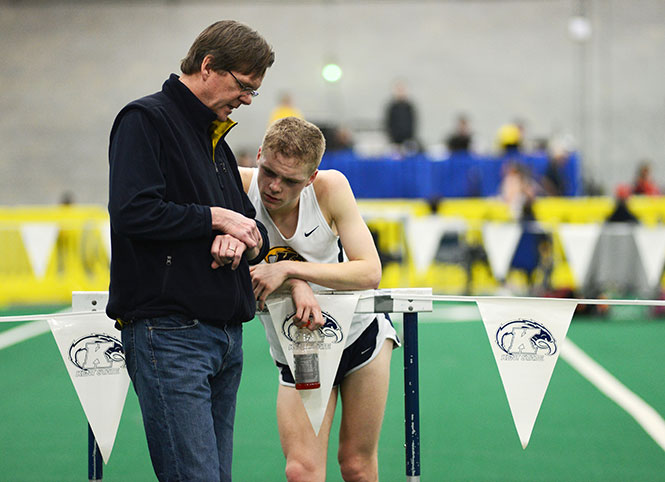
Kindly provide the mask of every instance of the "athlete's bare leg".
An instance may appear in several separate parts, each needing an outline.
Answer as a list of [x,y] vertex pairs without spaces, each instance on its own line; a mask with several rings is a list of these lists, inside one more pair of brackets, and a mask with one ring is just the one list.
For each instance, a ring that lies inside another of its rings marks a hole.
[[336,387],[332,389],[325,415],[318,436],[316,436],[298,391],[294,388],[285,386],[280,384],[278,389],[277,408],[277,417],[281,444],[286,460],[286,477],[289,482],[324,482],[326,477],[326,462],[329,436],[336,405],[338,391]]
[[340,388],[342,404],[342,415],[338,456],[342,477],[347,482],[378,481],[378,445],[388,392],[390,373],[390,363],[393,347],[393,340],[386,339],[376,358],[367,365],[345,377]]

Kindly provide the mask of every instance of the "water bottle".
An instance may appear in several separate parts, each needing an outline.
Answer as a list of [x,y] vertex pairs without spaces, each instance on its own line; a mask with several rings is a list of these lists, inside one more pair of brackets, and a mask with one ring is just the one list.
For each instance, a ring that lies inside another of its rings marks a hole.
[[320,388],[319,360],[318,347],[319,349],[320,334],[318,329],[312,331],[306,328],[297,328],[294,334],[293,352],[295,371],[294,376],[296,389],[300,390],[315,389]]

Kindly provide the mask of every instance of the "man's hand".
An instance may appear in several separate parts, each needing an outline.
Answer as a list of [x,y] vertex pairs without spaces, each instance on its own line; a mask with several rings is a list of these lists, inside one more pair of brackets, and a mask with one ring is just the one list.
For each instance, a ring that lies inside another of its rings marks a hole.
[[252,249],[260,246],[262,242],[262,238],[254,219],[248,218],[237,212],[227,209],[219,207],[211,207],[212,225],[212,229],[230,235],[245,244],[245,248]]
[[231,235],[226,234],[224,235],[217,235],[214,239],[211,248],[211,254],[213,258],[211,268],[216,269],[227,264],[231,264],[231,269],[234,270],[237,268],[246,249],[246,245]]
[[269,264],[264,263],[256,265],[250,267],[250,272],[252,279],[252,283],[255,297],[259,303],[259,308],[263,309],[264,303],[267,297],[281,286],[288,278],[288,266],[291,261],[283,261]]

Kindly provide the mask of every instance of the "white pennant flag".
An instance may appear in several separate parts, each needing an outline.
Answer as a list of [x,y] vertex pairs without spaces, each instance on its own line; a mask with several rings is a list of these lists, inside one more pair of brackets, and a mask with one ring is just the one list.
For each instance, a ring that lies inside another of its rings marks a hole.
[[52,332],[64,362],[105,462],[108,463],[115,439],[129,384],[129,378],[125,365],[125,358],[118,332],[113,328],[114,322],[106,316],[104,311],[89,314],[67,317],[62,316],[48,320]]
[[58,235],[58,225],[55,223],[26,223],[21,225],[21,236],[34,273],[37,278],[42,278],[46,271],[52,250]]
[[504,280],[508,273],[509,268],[522,232],[522,227],[516,223],[501,223],[492,222],[483,224],[483,230],[484,246],[488,256],[488,260],[494,276],[498,280]]
[[432,262],[434,258],[442,236],[444,231],[444,225],[439,217],[435,215],[418,218],[410,218],[406,225],[406,236],[410,254],[416,269],[419,272],[425,272]]
[[[319,329],[324,341],[320,344],[319,359],[320,387],[316,389],[304,390],[298,390],[313,428],[316,435],[318,435],[326,410],[332,387],[346,341],[353,316],[360,294],[348,295],[315,295],[323,313],[325,322],[324,326]],[[267,304],[275,330],[279,339],[282,349],[292,373],[295,373],[291,335],[295,326],[292,321],[295,313],[293,302],[290,296],[268,299]]]
[[572,300],[541,299],[535,300],[506,298],[488,300],[478,299],[476,300],[499,371],[522,447],[527,447],[535,422],[576,306],[578,301]]
[[421,273],[426,271],[432,263],[435,257],[443,235],[449,231],[462,232],[466,230],[466,225],[463,220],[454,218],[447,218],[435,215],[431,215],[426,217],[410,218],[406,225],[406,235],[410,253],[417,271]]
[[646,274],[649,287],[656,286],[660,280],[665,262],[665,227],[648,227],[639,225],[635,227],[634,236],[639,255]]
[[585,283],[591,260],[596,246],[601,229],[601,225],[595,224],[560,224],[558,231],[564,250],[568,262],[576,281],[577,285],[581,287]]

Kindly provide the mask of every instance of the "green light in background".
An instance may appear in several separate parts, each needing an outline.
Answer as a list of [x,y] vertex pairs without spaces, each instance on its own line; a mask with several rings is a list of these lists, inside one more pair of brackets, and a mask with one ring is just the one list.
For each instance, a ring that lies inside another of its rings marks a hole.
[[342,75],[342,70],[338,64],[331,63],[324,66],[322,70],[322,75],[325,80],[332,83],[339,81]]

